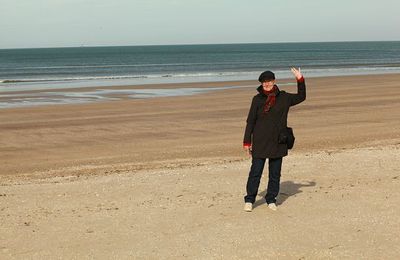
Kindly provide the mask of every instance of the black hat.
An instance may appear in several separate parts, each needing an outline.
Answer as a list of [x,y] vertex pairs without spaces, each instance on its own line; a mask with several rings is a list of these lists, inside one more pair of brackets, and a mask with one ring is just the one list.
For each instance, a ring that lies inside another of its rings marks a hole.
[[262,82],[260,83],[267,81],[275,80],[275,76],[273,72],[269,71],[264,71],[259,77],[259,82]]

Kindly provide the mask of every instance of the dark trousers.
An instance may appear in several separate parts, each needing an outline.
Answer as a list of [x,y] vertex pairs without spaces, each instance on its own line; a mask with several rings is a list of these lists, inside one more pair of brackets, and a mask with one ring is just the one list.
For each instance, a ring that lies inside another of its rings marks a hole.
[[[250,170],[246,188],[248,194],[244,198],[245,202],[254,203],[257,195],[260,182],[266,160],[265,158],[253,158],[251,168]],[[280,182],[282,161],[282,157],[278,158],[268,158],[269,166],[269,177],[267,189],[267,193],[265,199],[268,204],[276,202],[276,198],[279,193]]]

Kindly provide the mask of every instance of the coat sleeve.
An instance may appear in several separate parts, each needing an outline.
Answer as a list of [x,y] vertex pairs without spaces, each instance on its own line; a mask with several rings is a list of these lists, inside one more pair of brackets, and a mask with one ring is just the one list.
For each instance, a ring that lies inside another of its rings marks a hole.
[[290,100],[290,106],[293,106],[298,104],[302,102],[306,99],[306,87],[304,78],[302,77],[301,79],[297,80],[297,94],[292,94],[288,93]]
[[255,98],[254,96],[251,104],[246,122],[247,122],[245,131],[244,136],[243,145],[246,146],[251,146],[252,142],[252,135],[257,118],[257,112],[256,97]]

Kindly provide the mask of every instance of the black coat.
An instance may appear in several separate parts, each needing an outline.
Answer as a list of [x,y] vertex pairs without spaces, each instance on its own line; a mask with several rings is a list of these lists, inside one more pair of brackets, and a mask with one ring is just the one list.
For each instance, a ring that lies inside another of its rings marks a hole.
[[298,94],[293,94],[278,90],[276,97],[276,102],[267,113],[263,112],[267,97],[263,92],[262,86],[257,87],[257,91],[260,93],[253,97],[252,103],[248,114],[246,127],[244,137],[244,144],[252,144],[252,156],[255,158],[274,158],[286,156],[288,153],[287,144],[278,144],[278,137],[281,130],[287,127],[287,118],[290,106],[293,106],[300,103],[306,99],[306,89],[304,80],[300,80],[297,82]]

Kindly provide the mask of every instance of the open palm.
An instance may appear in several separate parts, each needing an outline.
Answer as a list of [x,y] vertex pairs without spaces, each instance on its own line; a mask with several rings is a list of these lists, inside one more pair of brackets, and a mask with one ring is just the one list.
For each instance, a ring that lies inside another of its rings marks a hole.
[[300,79],[304,76],[301,74],[300,68],[298,69],[297,69],[293,67],[292,66],[291,70],[294,75],[298,81]]

